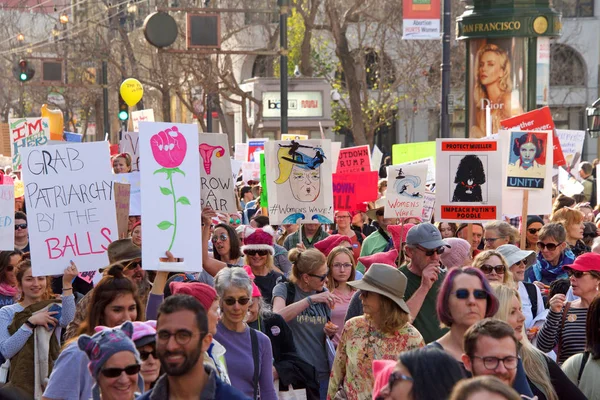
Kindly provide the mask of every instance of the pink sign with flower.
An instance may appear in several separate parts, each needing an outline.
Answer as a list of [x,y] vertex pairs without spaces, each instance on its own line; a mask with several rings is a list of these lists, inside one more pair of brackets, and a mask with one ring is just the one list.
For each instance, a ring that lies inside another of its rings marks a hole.
[[[145,161],[140,167],[141,182],[142,230],[143,243],[142,254],[145,263],[144,268],[152,270],[187,271],[202,271],[201,250],[197,239],[201,237],[200,159],[198,149],[198,133],[196,125],[149,122],[139,122],[139,137],[140,155]],[[162,260],[169,250],[179,262],[169,263]]]

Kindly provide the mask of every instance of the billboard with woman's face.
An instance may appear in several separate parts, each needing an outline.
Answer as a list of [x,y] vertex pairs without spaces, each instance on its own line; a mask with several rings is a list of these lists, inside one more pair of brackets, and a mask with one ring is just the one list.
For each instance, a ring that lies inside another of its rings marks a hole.
[[527,76],[525,63],[526,57],[526,38],[507,38],[505,39],[470,39],[470,50],[469,63],[471,73],[469,79],[469,137],[476,138],[484,137],[488,134],[497,133],[500,129],[500,121],[523,113],[523,107],[526,102],[526,82]]

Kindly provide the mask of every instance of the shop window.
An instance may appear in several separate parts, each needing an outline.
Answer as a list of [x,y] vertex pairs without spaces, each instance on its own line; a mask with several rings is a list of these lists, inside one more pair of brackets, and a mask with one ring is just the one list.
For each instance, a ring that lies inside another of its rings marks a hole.
[[594,0],[554,0],[553,5],[556,10],[562,12],[563,18],[594,17]]
[[244,12],[244,21],[245,25],[262,25],[272,23],[279,23],[279,8],[277,4],[277,0],[253,0],[252,4],[252,8],[269,9],[274,11],[270,13],[248,12]]
[[566,45],[557,43],[551,45],[550,80],[550,86],[586,86],[586,69],[584,61],[578,52],[571,47]]
[[274,77],[274,67],[275,57],[272,56],[258,55],[255,60],[252,69],[252,77]]

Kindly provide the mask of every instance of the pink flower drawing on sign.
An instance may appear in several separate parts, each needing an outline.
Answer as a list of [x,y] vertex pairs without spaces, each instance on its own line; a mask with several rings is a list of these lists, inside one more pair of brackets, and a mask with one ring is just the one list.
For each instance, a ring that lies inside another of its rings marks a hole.
[[185,177],[185,173],[179,167],[185,158],[187,149],[187,144],[184,136],[179,132],[177,127],[173,127],[159,132],[151,137],[150,142],[153,156],[157,163],[163,167],[155,171],[154,174],[162,173],[166,173],[166,178],[169,182],[170,187],[160,187],[160,190],[163,195],[172,196],[173,202],[173,222],[165,220],[156,225],[159,229],[166,230],[173,227],[172,239],[168,251],[171,251],[174,244],[177,232],[177,204],[186,205],[191,205],[189,200],[186,196],[176,197],[173,179],[175,173],[179,173]]
[[212,158],[213,154],[216,150],[215,156],[218,158],[222,157],[225,153],[225,149],[221,146],[213,146],[206,143],[199,144],[200,157],[201,156],[203,160],[204,169],[209,176],[211,172],[212,162]]

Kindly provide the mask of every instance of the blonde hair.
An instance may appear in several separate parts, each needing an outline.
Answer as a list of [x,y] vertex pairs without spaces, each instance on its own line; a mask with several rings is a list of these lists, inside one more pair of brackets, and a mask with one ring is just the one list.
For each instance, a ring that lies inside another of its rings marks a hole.
[[[352,265],[351,272],[349,277],[348,282],[355,280],[356,270],[356,263],[354,259],[353,253],[347,248],[343,246],[338,246],[333,249],[329,254],[327,258],[328,273],[327,280],[327,286],[328,290],[332,292],[338,285],[335,281],[332,274],[333,268],[333,261],[338,255],[343,254],[348,256]],[[354,291],[356,289],[350,288]]]
[[279,169],[279,176],[275,182],[275,183],[280,184],[284,183],[288,180],[294,165],[293,163],[285,159],[284,157],[289,157],[289,149],[285,147],[279,147],[277,154],[278,165]]
[[505,268],[503,281],[502,283],[509,286],[514,285],[513,277],[506,260],[501,253],[494,250],[484,250],[475,257],[473,261],[472,266],[480,270],[483,265],[493,256],[497,256],[501,261]]
[[113,155],[112,161],[113,165],[118,158],[122,158],[125,160],[126,166],[130,168],[131,170],[132,164],[132,157],[129,153],[125,152],[123,153],[118,154],[114,156]]
[[521,400],[521,398],[517,392],[494,376],[485,375],[459,381],[455,386],[448,400],[469,400],[473,394],[484,392],[496,394],[507,400]]
[[483,98],[490,98],[485,87],[480,81],[479,72],[479,64],[482,57],[486,52],[491,52],[497,55],[500,59],[500,68],[504,71],[504,75],[500,78],[499,87],[504,93],[510,93],[512,90],[512,83],[510,77],[511,67],[507,52],[503,49],[494,44],[487,44],[478,50],[475,61],[475,75],[474,100],[476,105],[480,103]]
[[293,283],[299,282],[303,274],[308,274],[313,273],[326,263],[326,257],[318,250],[313,248],[302,251],[296,248],[289,251],[288,258],[292,264],[292,270],[288,280]]
[[[527,377],[543,392],[548,400],[558,400],[557,394],[550,380],[550,375],[546,358],[544,354],[533,346],[528,340],[525,327],[523,327],[520,341],[521,345],[520,353],[521,357]],[[499,301],[499,307],[498,311],[493,317],[506,322],[509,318],[512,305],[512,301],[515,296],[522,305],[518,291],[511,287],[504,285],[497,285],[493,288]]]
[[497,231],[500,237],[504,237],[508,239],[510,244],[514,244],[517,243],[520,237],[518,230],[511,225],[504,221],[493,220],[489,222],[484,226],[485,230],[492,230]]
[[[410,315],[403,310],[392,300],[384,295],[378,294],[380,301],[380,307],[379,311],[380,319],[378,325],[378,330],[386,334],[392,334],[405,326],[410,320]],[[369,321],[372,321],[372,316],[365,314],[365,318]],[[373,295],[375,292],[369,292],[369,295]]]
[[[267,255],[267,259],[265,265],[269,271],[273,270],[274,266],[274,261],[273,254],[272,256],[269,252]],[[249,256],[245,255],[244,260],[245,265],[250,265],[249,260]]]

